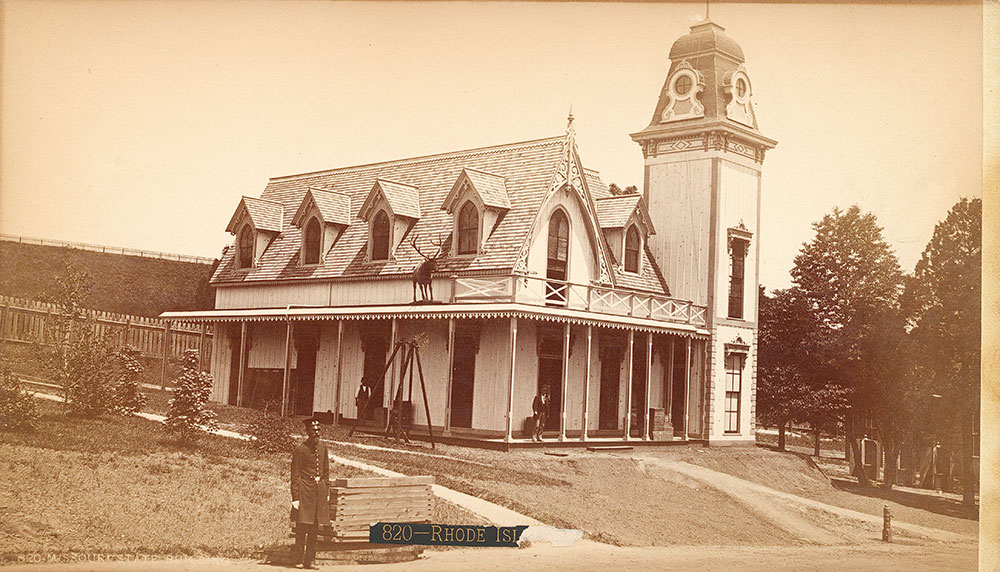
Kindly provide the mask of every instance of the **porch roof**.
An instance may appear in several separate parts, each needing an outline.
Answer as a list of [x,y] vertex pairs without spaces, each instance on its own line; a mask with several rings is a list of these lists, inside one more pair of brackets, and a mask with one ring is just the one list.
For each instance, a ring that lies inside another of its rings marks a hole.
[[195,323],[204,322],[280,321],[287,319],[297,321],[326,320],[366,320],[399,318],[422,319],[520,318],[595,326],[607,328],[672,334],[690,337],[709,337],[708,329],[692,325],[645,318],[546,306],[536,306],[519,303],[471,303],[467,304],[423,304],[325,307],[311,306],[291,306],[287,308],[237,309],[173,312],[165,312],[160,315],[161,319]]

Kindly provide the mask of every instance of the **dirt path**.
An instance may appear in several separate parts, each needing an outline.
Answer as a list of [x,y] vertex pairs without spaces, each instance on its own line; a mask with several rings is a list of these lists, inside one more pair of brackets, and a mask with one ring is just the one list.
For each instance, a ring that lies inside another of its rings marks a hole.
[[[917,546],[871,542],[857,546],[834,546],[762,547],[733,546],[617,547],[585,541],[568,548],[557,548],[542,543],[525,549],[500,548],[490,549],[459,549],[443,551],[427,551],[415,562],[384,565],[371,564],[360,566],[323,566],[327,571],[361,569],[367,572],[435,572],[464,571],[474,567],[477,572],[520,570],[682,570],[689,571],[738,569],[742,571],[763,572],[792,569],[799,571],[877,570],[885,572],[976,570],[977,553],[975,544],[938,544]],[[80,562],[59,564],[15,565],[2,568],[6,572],[129,572],[135,570],[150,570],[156,572],[192,572],[206,570],[229,572],[276,572],[287,568],[264,565],[248,560],[191,559],[185,560],[128,562]]]
[[[876,538],[880,538],[882,519],[880,515],[872,515],[823,503],[810,499],[776,490],[707,468],[679,461],[673,461],[652,457],[635,457],[640,461],[660,472],[673,472],[698,481],[724,492],[781,528],[812,544],[829,545],[864,542]],[[974,542],[976,538],[936,529],[902,522],[893,521],[894,532],[940,542]]]

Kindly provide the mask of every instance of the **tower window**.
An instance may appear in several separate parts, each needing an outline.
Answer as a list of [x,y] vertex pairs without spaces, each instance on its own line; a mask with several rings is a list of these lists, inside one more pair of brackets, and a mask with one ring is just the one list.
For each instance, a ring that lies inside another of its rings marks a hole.
[[387,260],[389,257],[389,248],[390,236],[389,219],[385,211],[379,211],[376,215],[372,223],[372,252],[371,256],[372,260]]
[[252,267],[253,261],[253,251],[254,233],[252,228],[248,224],[243,226],[239,233],[238,244],[238,268],[243,269]]
[[320,261],[321,247],[321,234],[320,223],[316,218],[312,218],[307,225],[305,230],[304,253],[303,260],[305,264],[318,264]]
[[626,236],[624,248],[624,267],[625,271],[639,273],[640,236],[634,225],[629,227]]
[[738,353],[733,353],[726,356],[726,382],[725,405],[725,433],[740,433],[740,405],[742,374],[745,356]]
[[479,221],[478,212],[474,204],[470,201],[465,203],[460,211],[458,219],[458,254],[475,254],[478,250],[478,225]]
[[682,75],[677,78],[674,86],[676,92],[678,96],[682,96],[686,95],[690,90],[692,86],[692,82],[691,78],[687,75]]
[[742,319],[744,314],[744,287],[745,261],[747,245],[746,240],[731,240],[731,248],[729,298],[729,306],[728,313],[729,317],[734,318]]
[[737,93],[738,97],[742,99],[746,95],[747,87],[746,81],[741,77],[737,82]]

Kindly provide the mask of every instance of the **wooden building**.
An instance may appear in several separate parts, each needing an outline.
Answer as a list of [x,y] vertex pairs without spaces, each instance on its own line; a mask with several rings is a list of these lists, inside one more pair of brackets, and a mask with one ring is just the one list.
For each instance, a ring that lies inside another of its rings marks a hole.
[[[338,420],[354,421],[358,415],[356,396],[362,383],[375,390],[374,421],[382,422],[398,381],[395,362],[379,380],[396,342],[419,337],[431,426],[448,437],[510,443],[528,439],[532,398],[547,384],[554,399],[545,437],[562,441],[605,439],[655,442],[695,439],[721,444],[753,442],[759,234],[760,174],[765,151],[776,144],[758,132],[742,50],[714,23],[704,22],[676,41],[670,53],[671,67],[649,126],[632,135],[646,157],[645,184],[640,194],[612,195],[596,171],[586,168],[575,143],[572,115],[564,136],[270,179],[260,198],[242,197],[227,229],[236,236],[213,278],[217,310],[202,312],[167,312],[163,318],[214,323],[216,334],[212,365],[216,401],[256,407],[271,399],[282,403],[285,414],[333,413]],[[415,268],[438,252],[431,285],[434,299],[424,301],[412,280]],[[427,416],[417,393],[414,423],[425,426]]]

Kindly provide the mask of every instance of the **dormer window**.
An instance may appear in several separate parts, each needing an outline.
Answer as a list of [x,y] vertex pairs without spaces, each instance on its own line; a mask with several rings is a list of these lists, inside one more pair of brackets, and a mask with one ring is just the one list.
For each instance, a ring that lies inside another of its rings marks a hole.
[[321,256],[322,244],[322,235],[320,221],[314,217],[307,224],[305,230],[303,261],[306,264],[319,264]]
[[235,263],[238,270],[248,270],[258,265],[267,248],[282,233],[284,210],[281,204],[270,200],[243,196],[226,229],[230,233],[236,236],[236,246]]
[[248,223],[242,227],[239,233],[238,240],[238,269],[247,269],[252,268],[254,256],[254,232],[252,227]]
[[624,271],[638,273],[640,264],[641,239],[638,231],[635,225],[631,225],[627,230],[624,248]]
[[477,209],[473,202],[469,201],[463,205],[460,211],[458,219],[458,254],[475,254],[478,250],[479,226],[479,214]]
[[445,198],[440,208],[453,215],[453,245],[457,246],[455,252],[459,255],[474,255],[484,251],[490,235],[511,207],[506,187],[506,177],[476,169],[464,167],[459,174]]
[[350,196],[327,188],[309,187],[292,219],[292,225],[301,229],[299,265],[321,265],[327,253],[333,246],[350,223]]
[[379,210],[375,216],[371,226],[372,232],[371,239],[371,260],[385,260],[389,259],[390,231],[389,217],[384,210]]

